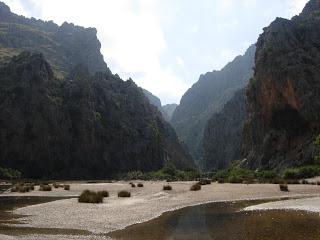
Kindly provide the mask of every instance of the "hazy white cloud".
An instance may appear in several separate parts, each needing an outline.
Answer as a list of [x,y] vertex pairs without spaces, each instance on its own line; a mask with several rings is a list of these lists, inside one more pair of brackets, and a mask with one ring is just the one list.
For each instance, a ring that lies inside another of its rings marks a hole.
[[176,59],[177,64],[182,67],[184,66],[184,61],[181,57],[177,56]]
[[236,56],[243,53],[248,46],[255,42],[263,27],[268,26],[277,16],[289,18],[301,11],[307,0],[204,0],[198,1],[188,0],[74,0],[3,0],[18,14],[49,20],[61,24],[65,21],[88,27],[96,27],[98,31],[98,37],[102,44],[102,53],[112,72],[117,73],[124,79],[132,78],[138,85],[150,91],[161,98],[163,103],[179,102],[181,96],[193,83],[197,81],[200,74],[222,67]]
[[24,8],[24,6],[22,5],[20,0],[1,0],[4,1],[9,7],[10,5],[11,11],[12,11],[17,14],[20,15],[21,15],[29,17],[31,15],[29,11],[27,10],[29,9]]
[[289,14],[292,15],[297,15],[297,14],[301,13],[301,12],[306,4],[309,0],[289,0]]
[[[84,1],[74,0],[56,0],[52,1],[44,0],[28,0],[32,3],[33,11],[39,13],[37,17],[46,20],[52,20],[61,25],[64,21],[70,22],[87,27],[96,27],[98,31],[98,36],[102,44],[102,52],[108,65],[114,73],[118,73],[124,80],[130,77],[140,86],[146,88],[156,95],[161,96],[165,100],[178,102],[180,97],[188,87],[174,72],[173,70],[161,64],[160,61],[161,56],[167,47],[161,25],[160,18],[157,13],[157,6],[160,0],[116,0],[107,0],[103,1],[99,0]],[[30,15],[20,2],[19,0],[7,0],[6,3],[11,6],[13,11],[28,16]],[[173,85],[175,93],[171,91]]]

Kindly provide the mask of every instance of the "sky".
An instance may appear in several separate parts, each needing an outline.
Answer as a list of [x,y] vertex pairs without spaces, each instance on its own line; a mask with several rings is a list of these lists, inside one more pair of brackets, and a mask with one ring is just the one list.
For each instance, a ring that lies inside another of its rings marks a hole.
[[162,104],[173,103],[179,103],[182,95],[198,80],[200,75],[212,70],[219,70],[238,55],[242,55],[248,47],[256,42],[264,27],[268,26],[276,17],[290,18],[300,13],[308,0],[151,0],[3,0],[15,13],[29,17],[33,17],[45,20],[52,20],[61,26],[64,21],[86,27],[95,27],[98,31],[98,37],[102,45],[101,51],[105,60],[112,72],[120,75],[125,80],[131,77],[139,86],[148,90],[161,99]]

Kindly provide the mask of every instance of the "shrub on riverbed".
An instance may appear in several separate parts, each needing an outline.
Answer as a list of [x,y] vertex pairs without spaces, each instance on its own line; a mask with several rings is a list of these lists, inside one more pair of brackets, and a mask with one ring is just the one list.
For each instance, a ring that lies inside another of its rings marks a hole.
[[209,179],[200,179],[198,183],[201,185],[207,185],[211,184],[211,180]]
[[20,186],[15,186],[11,188],[11,192],[16,192],[23,193],[28,192],[31,190],[27,187],[22,185]]
[[130,183],[131,187],[134,188],[137,186],[133,183]]
[[66,184],[64,185],[63,186],[64,190],[65,190],[69,191],[70,189],[70,185]]
[[126,197],[131,197],[131,193],[127,191],[122,191],[118,192],[118,197],[124,198],[122,197],[128,198]]
[[49,185],[40,185],[39,191],[52,191],[52,187]]
[[279,184],[279,187],[281,191],[289,192],[287,191],[289,191],[288,186],[287,184]]
[[98,195],[99,194],[103,197],[109,197],[109,192],[104,190],[102,191],[98,191]]
[[140,188],[145,186],[141,183],[138,183],[137,186]]
[[78,202],[81,203],[102,203],[103,201],[103,196],[100,194],[99,194],[96,192],[88,190],[84,190],[78,198]]
[[197,183],[191,186],[190,190],[193,191],[197,191],[201,190],[201,186],[200,182]]
[[34,187],[34,183],[30,183],[26,185],[30,188],[30,190],[34,191],[32,190],[36,189]]
[[163,188],[164,191],[171,191],[172,190],[172,186],[168,185],[164,185]]
[[[57,183],[54,183],[52,184],[54,188],[64,188],[65,186],[65,185]],[[47,183],[47,185],[48,185],[48,184]]]
[[16,184],[11,188],[11,192],[15,192],[24,193],[34,190],[34,185],[29,183],[25,184],[26,183],[18,183]]

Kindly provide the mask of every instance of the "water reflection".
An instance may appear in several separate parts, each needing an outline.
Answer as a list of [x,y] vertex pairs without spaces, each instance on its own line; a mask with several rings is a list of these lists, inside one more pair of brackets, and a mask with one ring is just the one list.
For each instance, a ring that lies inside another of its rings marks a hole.
[[131,226],[121,231],[115,231],[109,235],[115,239],[128,240],[141,240],[145,239],[164,240],[246,240],[320,240],[320,218],[318,214],[308,214],[304,212],[294,211],[276,211],[254,212],[239,212],[238,210],[244,207],[258,203],[258,202],[242,202],[238,203],[219,203],[190,207],[173,212],[165,214],[158,218],[142,224]]

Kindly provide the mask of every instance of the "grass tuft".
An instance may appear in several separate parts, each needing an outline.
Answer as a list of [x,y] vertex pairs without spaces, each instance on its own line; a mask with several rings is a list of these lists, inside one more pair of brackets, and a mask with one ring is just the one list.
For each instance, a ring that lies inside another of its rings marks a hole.
[[191,186],[190,191],[197,191],[201,190],[201,183],[199,182]]
[[122,197],[128,198],[126,197],[131,197],[131,193],[127,191],[122,191],[118,192],[118,197],[124,198]]
[[163,186],[163,190],[167,191],[171,191],[172,190],[172,186],[168,185],[164,185],[166,186]]
[[39,191],[52,191],[52,187],[49,185],[40,185]]
[[102,203],[103,201],[103,196],[100,194],[99,194],[96,192],[88,190],[84,190],[78,198],[78,202],[81,203]]
[[99,194],[103,197],[109,197],[109,192],[105,190],[101,191],[96,192]]
[[288,186],[287,184],[279,184],[279,187],[281,191],[288,192],[289,191]]

